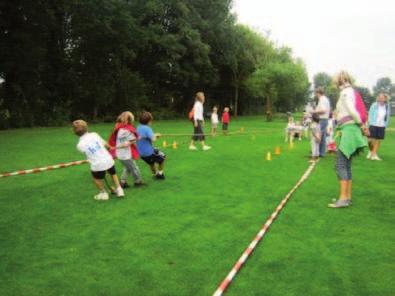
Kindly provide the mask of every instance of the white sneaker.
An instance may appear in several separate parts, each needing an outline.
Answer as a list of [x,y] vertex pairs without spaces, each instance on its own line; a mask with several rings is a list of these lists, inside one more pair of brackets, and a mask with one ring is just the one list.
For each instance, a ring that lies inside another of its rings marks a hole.
[[196,146],[192,145],[190,145],[189,148],[189,150],[195,151],[198,150]]
[[371,160],[372,156],[372,152],[371,154],[370,150],[366,158],[369,160]]
[[378,161],[382,161],[382,159],[376,155],[374,156],[373,157],[372,155],[371,160]]
[[125,195],[123,190],[122,187],[119,187],[116,189],[116,193],[117,197],[124,197]]
[[93,199],[100,201],[102,201],[109,200],[109,196],[107,192],[101,192],[93,197],[95,198]]
[[207,151],[211,149],[211,147],[206,145],[204,146],[203,147],[203,151]]

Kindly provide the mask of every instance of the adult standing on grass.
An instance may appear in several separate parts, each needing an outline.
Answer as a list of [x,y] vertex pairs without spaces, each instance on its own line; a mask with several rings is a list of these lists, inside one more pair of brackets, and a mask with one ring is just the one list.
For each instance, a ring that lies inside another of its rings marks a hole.
[[315,91],[315,93],[318,98],[318,103],[316,107],[312,112],[313,114],[317,114],[319,117],[319,123],[322,137],[321,138],[319,145],[319,155],[320,157],[324,157],[326,152],[326,137],[328,122],[330,115],[331,108],[329,99],[325,96],[325,93],[323,88],[322,87],[318,87]]
[[361,117],[356,108],[356,94],[351,84],[352,80],[350,76],[347,72],[342,71],[334,77],[334,82],[340,90],[340,95],[336,107],[336,118],[338,123],[336,139],[337,149],[336,170],[339,181],[340,189],[339,198],[328,206],[332,208],[343,208],[351,205],[352,193],[352,171],[351,173],[352,158],[360,152],[363,148],[367,146],[367,140],[362,133],[367,133],[367,130],[362,127]]
[[377,153],[380,146],[381,140],[385,139],[385,130],[389,123],[391,114],[391,110],[389,101],[387,95],[381,92],[377,97],[377,101],[371,105],[369,112],[369,120],[368,118],[370,136],[369,137],[369,151],[367,159],[380,161],[381,159]]
[[211,147],[206,145],[205,142],[205,137],[203,129],[204,125],[204,110],[203,106],[205,101],[205,96],[203,92],[198,92],[196,95],[193,110],[193,119],[194,133],[192,137],[192,140],[189,147],[190,150],[197,150],[197,147],[195,145],[195,141],[200,141],[202,146],[203,151],[206,151],[211,149]]

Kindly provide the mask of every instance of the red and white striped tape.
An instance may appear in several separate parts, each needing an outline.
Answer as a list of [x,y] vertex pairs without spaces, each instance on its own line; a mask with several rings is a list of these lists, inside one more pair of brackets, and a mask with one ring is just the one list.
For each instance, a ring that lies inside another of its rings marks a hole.
[[313,162],[309,167],[300,179],[288,194],[284,198],[277,207],[266,222],[253,240],[247,248],[229,273],[217,289],[213,295],[214,296],[222,296],[236,275],[250,256],[259,243],[267,232],[269,228],[285,206],[293,194],[302,184],[310,175],[314,168],[317,162]]
[[88,162],[87,160],[82,160],[80,161],[76,161],[67,163],[63,163],[40,168],[36,168],[27,170],[21,170],[9,173],[4,173],[0,174],[0,178],[22,175],[38,173],[51,170],[69,167],[84,164]]

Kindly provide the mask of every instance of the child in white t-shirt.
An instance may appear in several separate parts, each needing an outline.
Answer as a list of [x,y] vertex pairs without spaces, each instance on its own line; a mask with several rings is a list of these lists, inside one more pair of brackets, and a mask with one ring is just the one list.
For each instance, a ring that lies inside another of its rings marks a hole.
[[137,165],[136,161],[139,157],[138,151],[136,145],[138,139],[138,135],[136,130],[133,124],[134,120],[134,116],[131,112],[127,111],[122,113],[118,116],[116,124],[113,132],[110,138],[109,144],[116,147],[115,151],[111,151],[112,154],[118,158],[124,167],[120,183],[122,188],[128,188],[130,187],[127,182],[128,176],[132,174],[134,181],[134,186],[137,187],[144,185],[139,168]]
[[216,136],[218,124],[219,122],[218,112],[218,108],[216,107],[214,107],[212,111],[211,118],[212,132],[212,136]]
[[78,150],[86,155],[87,159],[90,164],[91,171],[95,184],[100,192],[94,196],[94,200],[108,200],[110,195],[105,191],[103,181],[107,171],[111,176],[116,189],[116,193],[118,197],[124,197],[124,193],[121,187],[115,170],[114,161],[112,157],[106,148],[110,148],[108,144],[96,133],[89,133],[87,123],[82,120],[75,120],[72,125],[74,133],[80,137],[77,147]]
[[312,117],[312,122],[310,126],[311,134],[311,143],[312,157],[311,161],[316,161],[319,157],[319,146],[321,141],[321,137],[326,135],[321,135],[321,131],[319,122],[320,120],[319,116],[317,114],[313,114]]

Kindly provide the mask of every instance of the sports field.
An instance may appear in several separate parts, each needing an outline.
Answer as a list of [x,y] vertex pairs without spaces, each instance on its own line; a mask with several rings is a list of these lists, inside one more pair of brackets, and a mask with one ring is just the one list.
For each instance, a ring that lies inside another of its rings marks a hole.
[[[211,295],[226,275],[268,217],[308,167],[309,142],[305,140],[289,150],[283,142],[284,121],[266,123],[263,119],[255,117],[232,121],[231,130],[236,131],[243,127],[246,133],[223,137],[209,138],[207,142],[214,148],[207,152],[188,150],[189,137],[165,138],[170,144],[177,140],[178,149],[167,148],[166,181],[156,181],[151,178],[149,169],[143,162],[139,162],[147,187],[128,189],[124,200],[114,198],[107,202],[95,202],[92,197],[96,192],[87,165],[35,174],[0,179],[0,295]],[[354,203],[350,209],[330,209],[325,206],[337,195],[337,183],[334,171],[334,156],[329,156],[319,163],[311,176],[294,195],[261,243],[229,288],[227,295],[395,295],[395,231],[394,192],[395,132],[390,132],[380,152],[383,162],[372,162],[360,157],[354,161]],[[0,172],[31,168],[84,159],[75,148],[77,139],[68,127],[23,129],[0,132]],[[191,133],[191,124],[185,121],[154,122],[155,133]],[[106,138],[111,132],[112,124],[91,125],[91,131],[96,131]],[[281,144],[282,153],[271,161],[265,161],[266,153]]]

